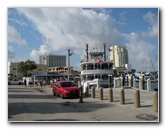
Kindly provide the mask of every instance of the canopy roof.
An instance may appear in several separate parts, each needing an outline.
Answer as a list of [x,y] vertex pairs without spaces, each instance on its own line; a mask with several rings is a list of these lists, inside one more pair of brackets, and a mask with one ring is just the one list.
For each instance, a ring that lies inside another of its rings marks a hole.
[[37,74],[33,76],[37,77],[67,77],[69,75],[65,74]]

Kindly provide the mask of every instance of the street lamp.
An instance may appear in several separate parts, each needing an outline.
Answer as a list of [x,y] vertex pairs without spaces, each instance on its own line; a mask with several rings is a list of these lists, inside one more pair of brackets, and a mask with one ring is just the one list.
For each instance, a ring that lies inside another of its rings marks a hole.
[[17,68],[18,68],[16,63],[16,73],[15,77],[17,78]]
[[73,53],[70,52],[71,49],[69,48],[67,49],[68,53],[68,80],[70,80],[70,55],[71,57]]

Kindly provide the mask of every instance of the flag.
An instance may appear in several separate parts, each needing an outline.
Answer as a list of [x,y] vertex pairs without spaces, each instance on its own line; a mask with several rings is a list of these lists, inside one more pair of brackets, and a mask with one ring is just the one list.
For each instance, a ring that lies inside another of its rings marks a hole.
[[100,63],[104,63],[104,62],[101,58],[97,58],[99,64]]

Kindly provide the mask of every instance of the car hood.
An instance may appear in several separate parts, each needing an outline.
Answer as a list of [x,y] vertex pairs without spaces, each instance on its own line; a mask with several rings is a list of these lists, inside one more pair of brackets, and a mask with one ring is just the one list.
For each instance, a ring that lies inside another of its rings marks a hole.
[[66,90],[70,90],[68,91],[73,90],[79,90],[79,87],[75,86],[76,87],[65,87],[62,89]]

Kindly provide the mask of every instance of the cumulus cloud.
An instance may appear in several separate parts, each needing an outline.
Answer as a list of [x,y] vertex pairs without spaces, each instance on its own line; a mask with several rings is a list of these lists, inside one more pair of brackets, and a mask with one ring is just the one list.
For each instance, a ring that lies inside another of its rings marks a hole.
[[[158,17],[151,12],[149,12],[142,17],[149,25],[148,31],[138,33],[132,32],[134,33],[125,34],[119,31],[117,25],[118,21],[117,21],[107,13],[103,12],[97,12],[93,10],[89,9],[75,8],[18,8],[19,13],[23,14],[32,22],[39,33],[41,33],[44,38],[43,43],[39,49],[33,49],[29,55],[36,61],[38,61],[38,55],[53,51],[59,53],[66,52],[66,48],[71,48],[75,54],[78,54],[82,58],[84,57],[84,53],[85,43],[89,43],[90,48],[97,47],[102,50],[102,43],[106,42],[108,47],[125,42],[125,45],[128,50],[129,54],[129,60],[133,68],[142,70],[141,66],[145,65],[144,69],[148,68],[147,63],[147,50],[148,50],[153,59],[157,59],[153,52],[155,48],[152,44],[145,40],[151,38],[157,38],[158,34]],[[125,19],[125,12],[120,15]]]
[[40,50],[37,50],[33,49],[30,54],[31,58],[37,62],[35,63],[39,63],[39,55],[42,55],[46,53],[50,53],[50,51],[47,47],[46,45],[41,45],[39,49]]
[[125,45],[128,51],[129,61],[129,63],[133,66],[131,67],[138,70],[136,71],[153,71],[153,65],[155,70],[158,70],[158,62],[157,57],[154,53],[155,46],[144,40],[139,37],[141,36],[135,33],[129,33],[131,34],[127,34],[123,36],[127,39],[128,42]]
[[89,43],[91,46],[95,46],[101,48],[103,42],[107,42],[108,46],[114,45],[120,42],[121,38],[121,35],[119,31],[116,27],[116,23],[111,16],[108,15],[103,13],[98,13],[92,10],[88,10],[79,8],[18,8],[18,10],[22,13],[35,24],[38,31],[43,35],[45,40],[43,41],[46,46],[52,51],[66,51],[67,48],[71,48],[73,49],[75,53],[79,53],[81,57],[83,53],[79,50],[85,49],[84,48],[85,43]]
[[126,34],[122,34],[126,43],[125,44],[126,47],[128,51],[129,59],[129,63],[133,66],[131,67],[138,70],[136,71],[149,71],[158,70],[158,57],[154,51],[157,49],[153,43],[151,43],[149,39],[157,39],[158,37],[158,27],[159,29],[158,22],[158,18],[154,13],[150,12],[149,12],[143,16],[143,18],[149,25],[149,27],[147,31],[143,31],[139,33],[131,32],[133,33]]
[[142,32],[142,37],[149,38],[157,38],[158,36],[158,28],[159,30],[158,23],[158,18],[155,14],[150,11],[148,13],[143,16],[143,18],[149,25],[148,31],[146,32]]
[[12,42],[16,43],[20,45],[26,45],[27,44],[26,40],[22,38],[19,32],[12,26],[8,25],[8,42]]
[[14,58],[15,56],[15,52],[12,46],[8,46],[8,59]]

